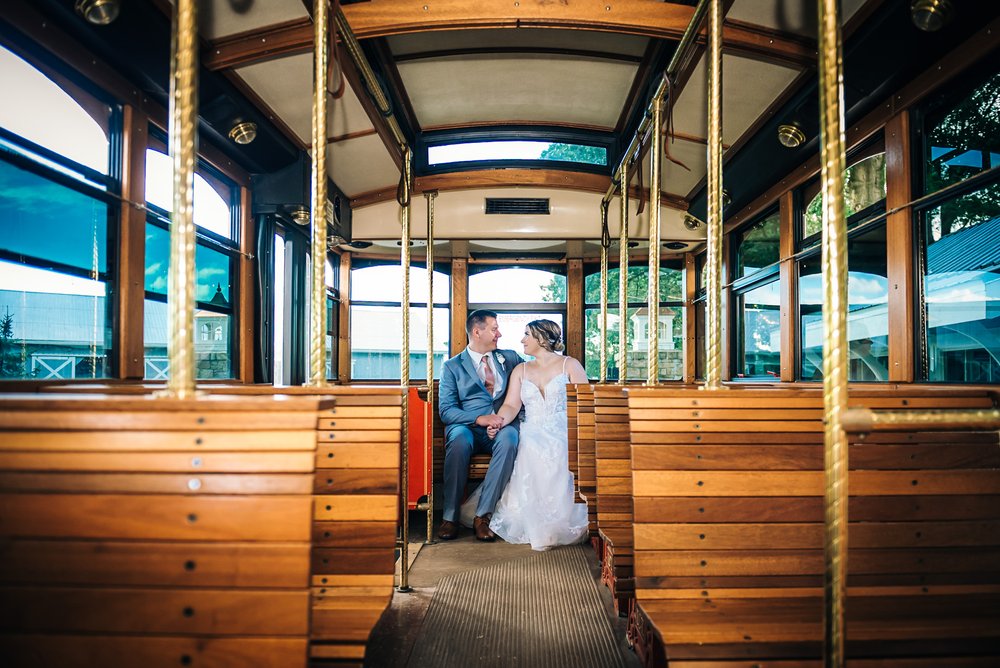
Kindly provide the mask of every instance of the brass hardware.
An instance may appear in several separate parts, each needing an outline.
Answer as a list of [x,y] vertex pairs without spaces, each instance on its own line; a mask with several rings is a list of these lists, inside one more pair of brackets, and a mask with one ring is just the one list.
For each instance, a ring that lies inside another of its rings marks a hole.
[[118,17],[120,8],[119,0],[77,0],[75,7],[75,11],[89,22],[95,25],[107,25],[111,23]]
[[312,217],[311,240],[311,298],[309,340],[309,377],[307,385],[313,387],[328,387],[326,375],[325,345],[326,333],[326,260],[328,251],[326,214],[327,198],[327,108],[327,83],[329,74],[330,42],[328,38],[329,24],[329,5],[325,2],[317,2],[314,6],[314,68],[312,114],[312,154],[311,209]]
[[803,131],[798,125],[794,124],[781,124],[778,128],[778,139],[781,144],[788,148],[795,148],[801,145],[805,141],[806,137]]
[[845,139],[843,97],[842,42],[838,0],[820,0],[818,21],[821,190],[822,194],[822,252],[823,306],[824,476],[825,482],[824,505],[824,665],[829,668],[842,668],[845,664],[845,612],[848,540],[848,452],[846,435],[841,424],[841,417],[847,408],[848,391],[847,290],[847,247],[843,192],[845,163]]
[[[177,0],[174,4],[172,24],[168,137],[173,179],[173,203],[170,232],[170,263],[168,269],[168,340],[169,380],[161,396],[178,399],[195,397],[194,322],[195,298],[195,228],[193,216],[194,170],[197,153],[198,71],[198,56],[195,0]],[[204,424],[205,418],[199,417],[196,424]]]
[[706,333],[708,346],[705,369],[705,388],[711,390],[721,389],[722,359],[722,340],[721,331],[722,315],[721,296],[723,280],[722,275],[723,210],[727,194],[722,185],[722,110],[721,106],[722,86],[722,9],[720,0],[711,0],[709,12],[708,37],[709,47],[707,57],[709,73],[708,99],[707,184],[707,222]]
[[652,113],[652,134],[650,148],[650,178],[649,221],[647,327],[647,385],[654,385],[658,382],[659,359],[659,284],[660,250],[659,245],[660,229],[661,171],[662,150],[662,119],[663,107],[661,99],[654,98]]
[[911,18],[914,24],[923,31],[934,32],[941,29],[951,21],[954,15],[954,8],[951,0],[911,0]]
[[311,215],[309,209],[303,206],[299,206],[292,210],[289,214],[293,222],[301,226],[309,226]]
[[257,135],[257,127],[256,123],[248,121],[236,123],[230,130],[228,134],[229,138],[237,144],[244,145],[253,142]]
[[628,320],[627,295],[628,284],[629,212],[628,177],[627,166],[620,171],[619,177],[621,190],[621,217],[619,241],[619,347],[618,355],[619,384],[625,385],[627,380]]

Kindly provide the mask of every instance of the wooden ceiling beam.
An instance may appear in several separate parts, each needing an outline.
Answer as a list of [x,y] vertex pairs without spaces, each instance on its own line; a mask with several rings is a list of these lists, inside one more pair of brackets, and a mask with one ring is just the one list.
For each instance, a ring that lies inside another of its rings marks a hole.
[[[665,39],[679,40],[693,15],[694,7],[655,0],[578,0],[574,3],[512,2],[508,0],[439,0],[434,3],[402,3],[386,0],[373,0],[341,7],[358,40],[419,32],[482,28],[552,28],[607,31]],[[768,59],[801,67],[808,58],[815,59],[815,48],[799,38],[749,24],[731,22],[724,27],[724,43],[731,52],[759,56],[766,50]]]
[[[610,185],[610,176],[566,170],[513,168],[464,171],[416,177],[412,193],[417,194],[430,191],[440,192],[473,189],[521,187],[562,188],[604,194]],[[394,200],[396,196],[396,185],[360,194],[351,199],[352,209]],[[682,196],[673,193],[661,192],[664,207],[686,210],[688,205]],[[633,189],[636,197],[639,189]]]
[[311,52],[313,44],[313,24],[310,18],[306,17],[285,23],[272,25],[255,30],[236,34],[210,42],[201,57],[201,64],[211,71],[241,67],[258,62],[285,56]]

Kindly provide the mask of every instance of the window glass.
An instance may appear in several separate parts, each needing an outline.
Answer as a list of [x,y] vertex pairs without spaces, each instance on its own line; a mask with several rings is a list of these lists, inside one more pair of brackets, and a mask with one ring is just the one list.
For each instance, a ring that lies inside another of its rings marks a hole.
[[947,186],[961,181],[1000,164],[1000,72],[993,75],[963,98],[955,105],[928,115],[925,122],[924,189],[925,194],[933,193]]
[[[397,264],[385,264],[376,266],[351,268],[351,301],[393,302],[400,303],[402,298],[402,267]],[[426,268],[411,265],[409,275],[410,303],[426,304],[428,295]],[[446,304],[450,302],[450,276],[435,269],[433,277],[433,304]]]
[[[229,255],[202,245],[197,245],[195,251],[196,301],[211,303],[222,308],[231,308],[231,261]],[[153,223],[146,223],[146,254],[145,291],[166,296],[169,259],[169,231]]]
[[[400,306],[388,306],[352,304],[350,321],[351,339],[351,378],[367,380],[378,379],[401,379],[400,355],[402,340],[402,311]],[[427,352],[426,348],[427,308],[413,306],[410,310],[410,354],[409,367],[411,379],[426,379]],[[434,326],[434,363],[435,375],[439,377],[441,364],[448,357],[449,321],[449,308],[433,308]]]
[[951,200],[922,214],[922,244],[925,341],[923,355],[924,379],[934,381],[981,383],[1000,383],[1000,182]]
[[[660,301],[683,301],[683,271],[672,267],[661,267],[659,288],[660,296]],[[648,266],[628,266],[628,303],[644,303],[648,301]],[[600,304],[600,273],[596,272],[585,276],[585,304]],[[608,269],[608,302],[618,304],[620,296],[619,292],[620,270],[616,268]]]
[[110,375],[109,363],[112,335],[107,282],[94,278],[88,278],[0,260],[0,379],[37,379],[104,378]]
[[[209,180],[197,171],[194,176],[194,222],[198,226],[229,239],[234,237],[232,219],[233,194],[230,186],[218,179]],[[173,182],[171,161],[169,155],[154,149],[148,149],[146,153],[146,168],[145,195],[146,201],[168,213],[173,210]]]
[[466,162],[508,160],[534,160],[571,162],[600,165],[607,165],[607,149],[603,147],[541,141],[483,141],[440,145],[428,147],[428,164],[433,165]]
[[525,353],[522,341],[527,324],[532,321],[540,319],[546,319],[555,322],[565,334],[564,314],[560,312],[540,312],[536,311],[528,312],[506,311],[497,313],[497,322],[501,337],[498,343],[499,348],[514,350],[525,360],[535,359]]
[[[196,309],[194,319],[195,323],[195,339],[194,346],[196,379],[224,379],[233,378],[231,346],[233,317],[229,314],[203,309]],[[169,378],[169,370],[167,350],[167,306],[165,302],[146,298],[144,305],[144,342],[145,380],[165,380]]]
[[737,297],[740,338],[741,345],[736,367],[738,378],[758,377],[771,378],[780,377],[780,294],[778,281],[773,281],[743,293]]
[[780,217],[777,211],[750,225],[750,226],[741,232],[737,242],[736,259],[736,278],[742,277],[753,273],[762,268],[778,262],[780,256],[779,247],[779,239]]
[[58,84],[31,65],[0,45],[0,66],[7,94],[0,96],[0,127],[55,153],[104,174],[108,173],[110,150],[109,131],[112,108],[97,101],[64,79]]
[[[660,380],[680,380],[683,376],[683,310],[679,305],[669,306],[661,304],[659,309],[658,376]],[[626,312],[628,331],[628,346],[626,350],[626,371],[628,380],[646,380],[648,376],[648,307],[629,307]],[[585,360],[588,377],[595,379],[599,377],[600,350],[601,341],[600,330],[600,308],[586,308],[585,313],[585,333],[586,341]],[[619,360],[621,335],[620,312],[619,308],[608,308],[607,360],[607,377],[609,381],[617,381],[619,376]]]
[[[683,271],[673,267],[660,267],[659,347],[658,377],[662,380],[677,380],[683,377]],[[628,271],[628,307],[626,312],[628,332],[628,346],[626,352],[627,380],[645,380],[648,376],[648,266],[629,266]],[[602,341],[600,327],[600,272],[594,272],[585,276],[585,367],[590,378],[599,378],[600,348]],[[608,312],[607,359],[607,376],[609,380],[618,381],[621,330],[618,302],[620,269],[614,268],[608,270],[608,302],[615,305]]]
[[[850,222],[859,222],[850,220],[852,216],[885,199],[886,195],[886,180],[885,153],[881,152],[864,158],[847,168],[844,173],[844,196],[845,218]],[[805,209],[803,239],[820,233],[822,229],[822,195],[818,181],[805,189],[804,192],[817,191]]]
[[106,275],[108,268],[108,205],[101,201],[4,162],[0,161],[0,210],[3,222],[3,233],[0,237],[0,250],[8,258],[48,268],[61,268],[77,273]]
[[512,303],[566,303],[566,276],[549,271],[517,267],[508,267],[480,272],[469,275],[468,298],[470,303],[485,304]]
[[[849,381],[888,381],[888,288],[886,256],[885,225],[878,225],[875,229],[848,240],[848,309]],[[805,380],[821,380],[824,330],[822,318],[823,293],[820,256],[816,255],[799,263],[799,329],[801,341],[800,379]]]

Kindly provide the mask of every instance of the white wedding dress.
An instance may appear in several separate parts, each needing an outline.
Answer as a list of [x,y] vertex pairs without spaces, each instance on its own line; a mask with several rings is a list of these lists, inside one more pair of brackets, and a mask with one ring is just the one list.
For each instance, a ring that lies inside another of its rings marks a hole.
[[[508,543],[524,544],[529,543],[534,550],[546,550],[555,546],[579,543],[588,536],[587,504],[574,502],[574,477],[568,466],[567,408],[566,385],[569,381],[563,362],[563,372],[555,376],[541,389],[530,378],[529,365],[525,365],[520,392],[526,415],[521,424],[517,456],[511,476],[492,516],[490,528]],[[478,489],[462,507],[463,520],[471,518],[478,500]]]

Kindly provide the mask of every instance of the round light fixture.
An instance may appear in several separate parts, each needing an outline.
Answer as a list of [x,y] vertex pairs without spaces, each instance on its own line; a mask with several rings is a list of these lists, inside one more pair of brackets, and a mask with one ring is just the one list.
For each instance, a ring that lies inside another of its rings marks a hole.
[[77,13],[91,23],[97,25],[107,25],[114,21],[117,17],[120,9],[119,0],[77,0],[75,7]]
[[690,214],[685,214],[683,221],[684,226],[689,230],[695,231],[702,223],[701,221]]
[[722,203],[723,207],[729,206],[732,200],[730,192],[726,189],[722,189]]
[[914,24],[920,29],[927,32],[934,32],[941,29],[952,20],[954,13],[954,8],[951,0],[911,0],[911,17]]
[[230,130],[228,135],[231,140],[238,144],[243,145],[251,143],[257,137],[257,125],[249,120],[235,124]]
[[298,206],[290,211],[289,214],[293,222],[301,226],[308,226],[310,223],[310,213],[309,209],[303,206]]
[[778,128],[778,138],[780,143],[787,148],[795,148],[801,145],[806,139],[805,135],[801,128],[794,124],[781,124]]
[[683,250],[687,248],[687,244],[683,242],[672,241],[663,243],[663,247],[669,250]]
[[635,248],[639,246],[639,243],[636,241],[628,241],[627,243],[627,247],[630,248]]
[[369,241],[359,240],[355,240],[348,243],[347,245],[353,248],[358,249],[366,249],[372,246],[373,242]]

